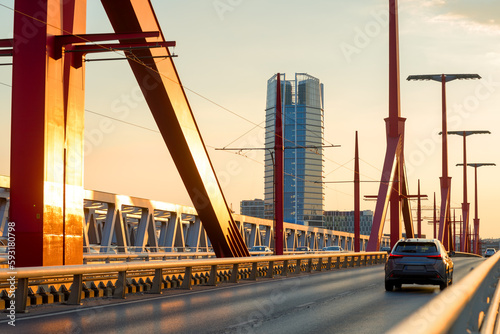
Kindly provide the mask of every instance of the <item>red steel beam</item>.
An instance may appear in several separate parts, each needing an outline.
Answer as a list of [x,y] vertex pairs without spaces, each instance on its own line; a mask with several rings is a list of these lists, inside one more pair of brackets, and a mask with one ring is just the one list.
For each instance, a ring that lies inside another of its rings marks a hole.
[[360,252],[360,177],[359,162],[358,139],[358,133],[356,130],[355,137],[355,155],[354,178],[354,252]]
[[150,32],[130,34],[101,33],[99,34],[81,34],[65,35],[55,36],[54,41],[54,53],[53,58],[58,59],[62,57],[63,47],[70,44],[74,44],[96,42],[100,42],[114,40],[131,40],[140,38],[155,37],[159,37],[159,32],[157,31],[155,32]]
[[418,191],[417,210],[417,234],[418,238],[420,238],[422,237],[421,228],[421,202],[420,183],[420,178],[418,181]]
[[436,195],[434,192],[434,199],[433,216],[433,236],[435,240],[437,236],[436,226],[437,220],[436,199]]
[[[78,55],[64,55],[63,83],[65,140],[64,197],[64,264],[81,264],[83,260],[83,241],[82,228],[85,222],[82,204],[84,200],[83,176],[84,144],[84,137],[85,67],[76,68],[72,66],[74,59]],[[86,33],[86,0],[69,1],[63,0],[63,29],[65,33],[82,34]]]
[[57,265],[82,263],[83,181],[82,177],[83,127],[83,71],[68,71],[67,59],[54,59],[51,55],[54,37],[61,34],[63,29],[73,33],[85,33],[85,0],[17,0],[15,4],[14,21],[15,46],[13,60],[11,139],[11,191],[10,220],[16,224],[16,267]]
[[397,0],[389,0],[389,117],[385,119],[386,123],[387,143],[387,148],[377,202],[374,214],[372,229],[367,248],[368,251],[377,251],[379,248],[389,201],[391,204],[390,213],[391,248],[401,237],[401,212],[405,218],[405,226],[407,235],[413,236],[413,228],[411,222],[411,213],[410,202],[401,199],[401,194],[407,194],[407,183],[404,168],[404,128],[405,118],[401,118],[400,101],[400,89],[399,48],[398,17],[398,4]]
[[[378,251],[380,247],[380,242],[383,235],[383,229],[390,197],[394,186],[395,186],[394,180],[394,176],[397,166],[397,155],[400,147],[399,142],[400,144],[399,138],[393,138],[389,137],[387,140],[387,147],[381,180],[377,197],[376,207],[374,212],[372,228],[366,251]],[[391,248],[392,244],[392,237],[391,240]]]
[[[149,58],[140,64],[129,59],[129,63],[138,82],[165,142],[207,233],[211,241],[215,252],[218,257],[226,257],[249,256],[248,250],[226,202],[192,112],[172,59]],[[152,31],[160,31],[160,38],[147,38],[136,42],[166,42],[164,38],[150,1],[146,0],[126,0],[122,1],[108,0],[101,1],[116,33],[136,33]],[[133,51],[137,57],[169,57],[170,53],[166,47]]]
[[411,204],[410,199],[419,196],[411,195],[410,196],[409,191],[408,182],[405,169],[403,167],[402,172],[403,176],[401,180],[401,195],[400,199],[402,204],[401,208],[406,236],[407,238],[411,238],[415,237],[414,229],[413,224],[413,218],[411,208]]
[[159,42],[137,43],[121,43],[117,44],[115,43],[109,43],[94,45],[78,45],[74,46],[67,52],[86,53],[106,52],[118,50],[120,51],[123,50],[144,48],[161,47],[172,47],[176,46],[176,41],[167,41],[165,42]]
[[448,164],[447,123],[446,100],[446,77],[443,73],[441,76],[442,94],[442,177],[440,177],[441,201],[439,231],[438,239],[443,242],[444,245],[447,250],[452,250],[449,236],[450,222],[450,204],[451,182],[451,178],[448,174]]
[[[465,131],[463,133],[463,194],[462,213],[464,230],[469,230],[469,210],[470,204],[468,203],[467,188],[467,160],[466,139],[467,135]],[[471,252],[470,245],[468,238],[464,239],[463,250],[461,244],[461,252]]]
[[13,47],[14,45],[14,39],[0,39],[0,47],[4,48],[7,47]]

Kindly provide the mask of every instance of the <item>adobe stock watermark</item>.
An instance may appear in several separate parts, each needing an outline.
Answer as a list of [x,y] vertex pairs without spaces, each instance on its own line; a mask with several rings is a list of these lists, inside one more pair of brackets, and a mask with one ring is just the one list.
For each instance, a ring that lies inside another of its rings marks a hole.
[[16,276],[17,272],[15,270],[16,247],[15,226],[15,222],[8,222],[7,228],[8,232],[7,236],[8,240],[7,246],[8,248],[8,272],[9,278],[7,279],[8,285],[7,292],[9,300],[9,304],[5,311],[9,320],[7,323],[11,326],[15,326],[16,316],[15,306]]
[[213,7],[217,14],[220,20],[223,21],[225,18],[226,13],[231,12],[232,12],[245,1],[243,0],[216,0],[212,3]]
[[358,26],[354,27],[354,35],[352,41],[348,43],[344,42],[340,43],[339,47],[345,59],[349,63],[351,63],[354,57],[359,54],[371,44],[373,40],[379,36],[389,24],[389,14],[387,10],[379,10],[369,13],[373,20],[368,21],[362,28]]

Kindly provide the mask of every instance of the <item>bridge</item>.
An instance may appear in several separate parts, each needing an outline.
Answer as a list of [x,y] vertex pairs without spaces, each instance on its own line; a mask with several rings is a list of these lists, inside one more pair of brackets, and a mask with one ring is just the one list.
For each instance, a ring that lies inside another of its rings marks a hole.
[[[398,0],[389,0],[389,116],[385,119],[387,143],[370,237],[359,234],[359,160],[357,146],[355,156],[355,223],[354,234],[283,222],[283,133],[280,102],[276,104],[274,159],[274,220],[268,220],[234,214],[227,203],[178,74],[170,50],[177,43],[166,40],[150,0],[101,1],[114,33],[86,34],[86,0],[16,0],[14,11],[14,37],[0,40],[0,56],[12,57],[12,130],[10,176],[0,176],[0,233],[5,243],[0,265],[0,308],[5,309],[5,319],[0,321],[2,332],[70,333],[87,332],[156,332],[189,333],[212,332],[291,332],[492,333],[499,330],[500,278],[500,252],[485,261],[479,254],[479,218],[474,218],[474,233],[470,233],[466,183],[467,160],[465,138],[474,132],[461,131],[464,141],[464,197],[460,253],[455,248],[455,237],[451,222],[451,178],[448,171],[447,124],[445,82],[457,79],[481,79],[478,74],[451,74],[410,76],[407,80],[435,80],[442,84],[442,175],[440,179],[441,196],[438,238],[453,258],[456,266],[453,285],[439,294],[434,287],[406,287],[393,293],[382,289],[387,253],[379,248],[394,246],[405,230],[406,237],[420,237],[420,209],[416,234],[414,226],[404,152],[405,120],[401,112],[399,59]],[[93,53],[119,51],[124,53],[193,204],[189,207],[147,199],[83,189],[83,148],[85,81],[85,55]],[[248,252],[251,246],[269,246],[273,252]],[[276,77],[276,101],[282,100],[279,72]],[[386,213],[390,212],[390,236],[384,236]],[[323,247],[339,245],[346,251],[332,253]],[[309,246],[309,251],[297,251],[298,246]]]

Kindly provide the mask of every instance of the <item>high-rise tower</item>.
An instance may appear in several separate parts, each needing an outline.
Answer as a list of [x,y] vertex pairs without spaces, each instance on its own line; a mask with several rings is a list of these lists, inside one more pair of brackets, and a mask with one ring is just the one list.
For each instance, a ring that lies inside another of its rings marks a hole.
[[[284,218],[285,222],[314,226],[322,226],[324,221],[323,214],[323,201],[324,195],[322,179],[323,175],[323,137],[324,121],[323,98],[323,84],[316,78],[304,73],[296,73],[294,79],[287,81],[285,75],[281,73],[281,83],[284,136],[283,144],[285,148],[284,153]],[[274,193],[273,195],[274,133],[276,106],[276,74],[268,82],[267,86],[265,154],[265,217],[271,220],[274,216],[273,205]]]

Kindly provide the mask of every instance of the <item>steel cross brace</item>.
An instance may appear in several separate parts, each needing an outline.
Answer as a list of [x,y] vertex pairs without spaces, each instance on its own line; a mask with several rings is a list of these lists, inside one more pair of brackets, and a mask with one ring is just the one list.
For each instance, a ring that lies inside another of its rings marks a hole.
[[[158,37],[160,33],[156,31],[151,32],[111,34],[90,34],[68,35],[56,36],[54,39],[54,53],[53,58],[60,59],[64,50],[65,53],[74,53],[72,66],[76,68],[82,67],[84,56],[89,53],[124,51],[129,51],[138,50],[147,48],[172,47],[177,44],[173,41],[133,43],[129,40],[139,40],[150,37]],[[120,40],[121,43],[91,44],[73,45],[77,43],[97,42],[108,41],[110,40]],[[128,44],[124,41],[129,41]]]

